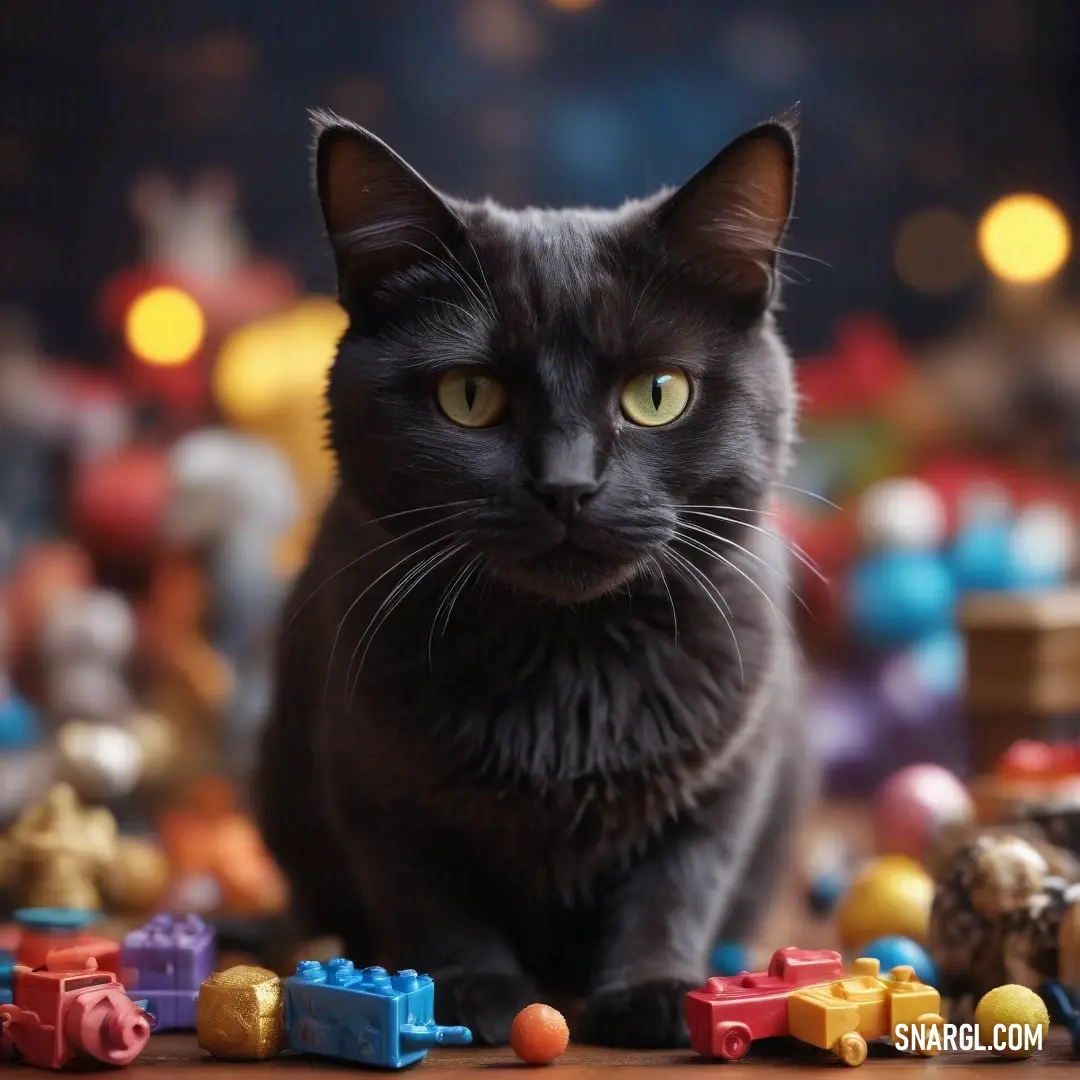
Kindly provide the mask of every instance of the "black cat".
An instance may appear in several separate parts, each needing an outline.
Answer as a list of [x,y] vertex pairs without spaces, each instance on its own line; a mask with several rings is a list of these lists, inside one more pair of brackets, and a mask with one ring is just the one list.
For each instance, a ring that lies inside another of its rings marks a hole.
[[752,934],[788,857],[787,836],[811,771],[795,710],[798,662],[785,617],[784,550],[767,509],[787,465],[796,416],[790,360],[773,326],[779,247],[791,210],[797,154],[791,120],[771,121],[740,137],[680,189],[610,210],[511,210],[444,198],[378,139],[343,119],[317,115],[317,186],[339,273],[341,301],[351,318],[328,383],[329,423],[341,479],[281,631],[275,707],[264,736],[256,805],[268,843],[292,882],[297,910],[310,932],[341,934],[355,962],[419,968],[436,976],[440,1023],[469,1025],[478,1043],[504,1043],[517,1009],[559,992],[586,999],[577,1038],[620,1047],[685,1045],[684,992],[704,981],[711,944]]

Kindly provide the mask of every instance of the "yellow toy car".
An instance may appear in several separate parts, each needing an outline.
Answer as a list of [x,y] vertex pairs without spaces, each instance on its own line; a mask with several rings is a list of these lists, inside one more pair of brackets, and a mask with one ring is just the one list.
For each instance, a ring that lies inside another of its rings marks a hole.
[[944,1023],[939,992],[917,980],[911,966],[897,966],[882,977],[878,960],[863,958],[853,962],[851,975],[832,982],[795,991],[788,997],[789,1033],[801,1041],[833,1052],[848,1066],[858,1066],[866,1059],[868,1041],[885,1037],[923,1055],[934,1055],[941,1049],[941,1036]]

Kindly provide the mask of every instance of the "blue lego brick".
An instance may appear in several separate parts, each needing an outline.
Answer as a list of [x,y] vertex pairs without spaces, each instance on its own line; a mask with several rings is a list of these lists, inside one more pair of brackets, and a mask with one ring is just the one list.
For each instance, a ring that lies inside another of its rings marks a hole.
[[324,965],[312,960],[298,963],[295,975],[285,980],[285,1022],[287,1043],[293,1051],[343,1060],[378,1068],[400,1069],[422,1061],[431,1046],[467,1045],[472,1039],[471,1032],[465,1027],[441,1027],[434,1020],[434,981],[428,976],[407,969],[391,975],[382,967],[370,967],[357,970],[349,959],[334,959]]

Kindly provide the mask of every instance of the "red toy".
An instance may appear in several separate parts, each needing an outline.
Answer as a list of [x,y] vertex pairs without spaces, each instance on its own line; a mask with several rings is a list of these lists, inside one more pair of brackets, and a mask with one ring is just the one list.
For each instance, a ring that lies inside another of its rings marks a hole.
[[91,959],[83,968],[76,970],[29,969],[16,966],[14,977],[14,1004],[0,1006],[0,1023],[3,1027],[2,1041],[15,1049],[26,1063],[37,1067],[59,1069],[73,1062],[89,1059],[113,1066],[129,1065],[145,1047],[151,1033],[152,1019],[139,1005],[131,1000],[113,974],[98,969]]
[[767,972],[710,978],[705,988],[687,993],[686,1014],[693,1049],[703,1056],[737,1059],[745,1055],[753,1040],[788,1035],[788,996],[797,989],[843,978],[843,963],[839,953],[831,950],[810,950],[788,947],[774,952]]
[[1080,775],[1080,744],[1070,742],[1052,743],[1025,739],[1021,739],[1014,742],[998,760],[994,770],[998,777],[1005,780],[1044,782],[1067,779]]

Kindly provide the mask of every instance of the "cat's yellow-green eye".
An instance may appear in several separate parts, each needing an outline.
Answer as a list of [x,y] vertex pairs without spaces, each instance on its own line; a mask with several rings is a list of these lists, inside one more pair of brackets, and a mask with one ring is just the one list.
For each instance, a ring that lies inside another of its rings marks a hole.
[[453,423],[466,428],[478,429],[489,427],[499,422],[504,414],[507,400],[505,392],[499,384],[489,376],[468,370],[456,370],[442,375],[436,384],[435,397],[441,410]]
[[672,423],[684,412],[689,402],[691,390],[689,380],[682,372],[675,370],[654,370],[637,375],[626,384],[622,392],[620,401],[623,413],[633,423],[641,426],[658,427]]

